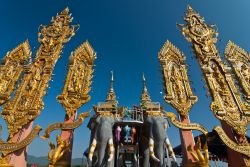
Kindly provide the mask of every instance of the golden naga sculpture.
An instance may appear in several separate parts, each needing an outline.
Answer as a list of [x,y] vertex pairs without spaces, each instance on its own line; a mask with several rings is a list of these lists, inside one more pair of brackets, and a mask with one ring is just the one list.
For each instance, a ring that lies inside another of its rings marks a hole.
[[17,143],[15,142],[10,141],[6,142],[0,141],[0,152],[1,152],[3,156],[5,156],[16,151],[21,149],[25,147],[31,143],[39,134],[42,129],[39,125],[36,125],[32,130],[27,137],[26,137],[21,141]]
[[172,124],[178,128],[185,130],[197,130],[201,132],[206,135],[207,133],[208,135],[208,130],[206,128],[199,124],[195,123],[183,123],[177,120],[176,115],[174,113],[170,112],[161,111],[163,112],[162,116],[169,118]]
[[221,127],[217,126],[213,129],[216,132],[225,145],[235,151],[243,154],[249,157],[247,158],[250,158],[250,145],[243,145],[248,141],[243,142],[243,144],[238,144],[231,140],[224,131]]
[[226,64],[223,64],[215,45],[217,38],[218,33],[215,30],[214,26],[207,25],[202,17],[189,6],[188,7],[184,20],[188,23],[185,25],[180,25],[182,32],[186,39],[193,44],[194,51],[203,73],[209,89],[212,98],[212,102],[210,107],[214,114],[220,121],[224,122],[232,128],[239,135],[245,138],[247,127],[249,121],[250,111],[250,106],[245,102],[241,98],[239,91],[235,85],[230,69]]
[[49,138],[50,137],[50,133],[54,131],[55,130],[73,130],[77,128],[82,125],[84,119],[90,116],[90,112],[91,111],[87,112],[79,114],[79,115],[76,121],[74,122],[67,123],[65,122],[54,123],[48,126],[45,130],[45,134],[42,136],[39,137],[45,140]]
[[40,110],[44,108],[44,105],[42,99],[46,92],[47,87],[53,71],[55,65],[62,51],[64,44],[68,42],[75,33],[78,26],[72,26],[68,25],[72,22],[72,18],[69,13],[69,9],[67,8],[51,20],[51,24],[47,26],[41,25],[40,30],[38,34],[38,41],[40,42],[40,46],[36,53],[35,60],[25,69],[25,73],[21,82],[18,86],[13,99],[5,104],[3,108],[1,113],[3,118],[6,122],[8,129],[10,139],[24,126],[32,122],[40,114]]
[[249,102],[250,102],[250,55],[244,50],[235,44],[233,42],[229,41],[225,50],[225,56],[229,62],[232,68],[234,73],[235,73],[241,87],[243,91],[245,100]]
[[[61,164],[64,162],[58,162],[62,157],[66,151],[69,151],[72,147],[72,143],[70,143],[70,140],[63,140],[60,135],[57,135],[57,139],[56,137],[57,142],[57,146],[50,142],[48,143],[50,147],[50,150],[48,154],[48,158],[50,162],[49,165],[50,167],[63,165]],[[70,123],[63,122],[55,123],[48,126],[45,130],[45,134],[42,136],[39,137],[44,140],[45,140],[49,139],[50,135],[50,133],[54,131],[59,129],[62,130],[73,130],[77,128],[82,125],[84,118],[89,117],[90,113],[91,112],[87,112],[79,114],[78,119],[74,122],[68,122]],[[59,164],[57,163],[61,163]]]
[[48,160],[50,161],[49,166],[49,167],[53,167],[55,166],[57,161],[61,158],[66,150],[69,149],[70,146],[69,141],[63,141],[60,135],[57,135],[56,142],[57,140],[57,144],[56,148],[55,145],[51,142],[49,142],[50,150],[48,154]]
[[164,98],[166,102],[171,104],[177,111],[180,115],[186,117],[194,103],[196,103],[198,99],[198,97],[194,95],[193,94],[190,86],[185,63],[185,58],[184,54],[180,52],[178,48],[177,48],[172,44],[168,41],[167,41],[159,52],[158,57],[160,61],[162,67],[163,77],[164,75],[165,86],[167,94]]
[[14,165],[10,165],[9,162],[10,157],[11,153],[16,152],[14,151],[20,150],[24,148],[30,144],[39,134],[42,129],[39,125],[36,125],[32,130],[27,137],[25,137],[22,141],[18,142],[13,142],[11,141],[5,142],[1,140],[0,141],[0,151],[2,154],[0,158],[0,166],[3,167],[11,167]]
[[93,77],[92,73],[93,73],[94,60],[96,59],[96,54],[94,50],[88,41],[86,41],[72,53],[69,59],[69,67],[67,77],[64,86],[62,94],[57,97],[57,100],[62,104],[66,111],[66,113],[69,118],[73,115],[75,114],[76,110],[84,104],[85,104],[90,100],[90,96],[88,94],[91,89],[90,86],[92,82],[91,81],[92,77]]
[[[191,146],[188,146],[188,150],[191,154],[195,160],[196,162],[191,166],[195,165],[193,166],[200,167],[209,167],[209,155],[207,143],[206,141],[202,150],[201,146],[201,142],[199,136],[198,139],[194,147],[195,148],[191,148]],[[204,153],[204,154],[202,153],[203,151]]]
[[14,89],[15,85],[20,77],[23,70],[24,70],[25,64],[28,58],[30,58],[31,54],[30,46],[28,40],[26,40],[26,41],[16,47],[16,48],[9,52],[8,51],[6,55],[2,60],[2,62],[0,66],[0,106],[9,100],[11,96],[10,96]]

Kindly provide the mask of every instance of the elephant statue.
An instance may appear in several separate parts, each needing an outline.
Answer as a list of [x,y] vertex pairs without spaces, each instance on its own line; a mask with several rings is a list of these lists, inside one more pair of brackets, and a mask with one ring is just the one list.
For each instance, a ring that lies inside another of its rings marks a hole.
[[89,166],[96,167],[113,167],[114,165],[114,150],[115,152],[113,141],[113,135],[112,131],[115,120],[113,115],[111,112],[110,115],[97,115],[91,118],[88,125],[91,131],[91,137],[88,156]]
[[165,162],[165,157],[167,149],[172,156],[175,162],[176,160],[173,150],[166,133],[166,129],[168,125],[166,121],[163,116],[159,113],[158,115],[152,114],[153,115],[147,114],[144,116],[144,120],[141,138],[140,147],[141,153],[143,158],[141,163],[143,167],[165,167],[167,162]]

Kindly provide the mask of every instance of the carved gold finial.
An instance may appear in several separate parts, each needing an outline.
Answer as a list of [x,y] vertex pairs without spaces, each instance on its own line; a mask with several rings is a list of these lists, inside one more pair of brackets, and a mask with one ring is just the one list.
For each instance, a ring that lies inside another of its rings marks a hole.
[[60,14],[57,14],[55,18],[53,16],[51,20],[52,23],[60,25],[60,24],[63,25],[67,25],[72,22],[73,18],[69,12],[69,8],[67,6],[62,12],[61,10]]
[[143,88],[141,98],[141,104],[143,105],[148,102],[151,102],[151,98],[147,89],[145,75],[144,77],[144,72],[142,76]]
[[115,104],[116,105],[117,105],[117,101],[114,89],[114,78],[113,71],[111,71],[111,77],[110,84],[110,88],[106,98],[106,102],[111,102]]

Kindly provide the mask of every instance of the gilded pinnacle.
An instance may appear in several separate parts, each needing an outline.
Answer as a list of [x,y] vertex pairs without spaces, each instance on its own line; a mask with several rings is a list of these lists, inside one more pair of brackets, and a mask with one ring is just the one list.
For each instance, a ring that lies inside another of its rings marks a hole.
[[196,17],[196,20],[197,18],[200,22],[204,22],[204,18],[199,15],[199,13],[198,13],[194,10],[193,9],[189,4],[187,7],[186,14],[184,15],[186,15],[184,19],[185,21],[190,22],[191,21],[190,18],[194,16]]
[[143,87],[141,98],[141,104],[144,104],[146,102],[151,102],[151,99],[148,91],[146,85],[146,80],[144,74],[142,75]]
[[106,98],[106,102],[112,101],[117,103],[116,96],[115,94],[113,85],[114,81],[113,71],[111,71],[111,74],[110,87],[108,94]]

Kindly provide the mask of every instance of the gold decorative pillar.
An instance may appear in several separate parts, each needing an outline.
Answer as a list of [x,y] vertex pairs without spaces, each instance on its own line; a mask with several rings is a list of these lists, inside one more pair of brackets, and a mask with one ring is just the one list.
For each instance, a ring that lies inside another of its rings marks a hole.
[[[164,97],[165,101],[173,106],[177,110],[179,117],[179,121],[183,124],[190,124],[189,116],[189,112],[194,103],[198,100],[197,96],[194,96],[190,86],[185,63],[185,58],[184,54],[180,52],[178,48],[171,44],[168,40],[163,46],[159,53],[158,57],[160,61],[164,78],[165,84],[166,96]],[[191,130],[179,129],[181,141],[182,149],[183,162],[184,166],[192,165],[196,161],[189,151],[188,153],[187,147],[194,147],[194,138]]]
[[[67,77],[65,83],[62,94],[57,97],[58,102],[62,104],[66,111],[64,123],[71,123],[75,121],[76,113],[77,109],[79,108],[90,100],[90,96],[88,94],[91,89],[90,86],[92,82],[91,80],[93,76],[92,74],[93,72],[94,61],[96,58],[96,54],[94,50],[88,41],[86,41],[74,51],[71,55],[69,59],[69,65]],[[65,150],[63,157],[56,163],[65,166],[70,166],[71,162],[72,151],[73,143],[74,129],[70,130],[62,130],[61,139],[63,141],[69,143],[69,149]]]
[[[39,27],[38,40],[40,42],[40,46],[36,53],[35,60],[25,69],[25,73],[14,95],[13,99],[9,101],[4,105],[1,113],[3,118],[6,122],[8,128],[9,136],[8,142],[16,143],[22,141],[23,137],[28,135],[31,131],[33,122],[39,115],[44,106],[42,99],[46,92],[47,87],[52,74],[52,72],[57,61],[60,56],[63,47],[71,38],[75,33],[75,31],[78,26],[72,26],[68,25],[72,22],[72,18],[69,14],[69,9],[67,8],[55,17],[52,17],[51,23],[47,26],[42,25]],[[22,166],[26,166],[26,161],[24,157],[25,155],[20,153],[18,157],[15,153],[10,155],[9,161],[15,166],[21,167]]]
[[[230,167],[249,166],[248,162],[249,158],[237,152],[238,148],[236,148],[229,144],[230,142],[234,142],[238,144],[238,146],[243,145],[247,147],[248,143],[246,139],[246,132],[250,114],[250,106],[245,102],[241,99],[241,95],[234,82],[230,69],[227,65],[223,63],[217,50],[215,44],[216,43],[218,34],[215,30],[214,25],[207,25],[203,17],[202,17],[189,6],[188,7],[184,19],[187,23],[184,25],[179,25],[181,28],[183,34],[187,40],[192,43],[195,54],[199,64],[201,68],[209,90],[212,100],[210,107],[214,114],[216,118],[220,120],[222,125],[223,129],[230,140],[222,140],[227,142],[226,145],[229,146],[228,151],[228,161]],[[222,138],[224,136],[219,136]]]

